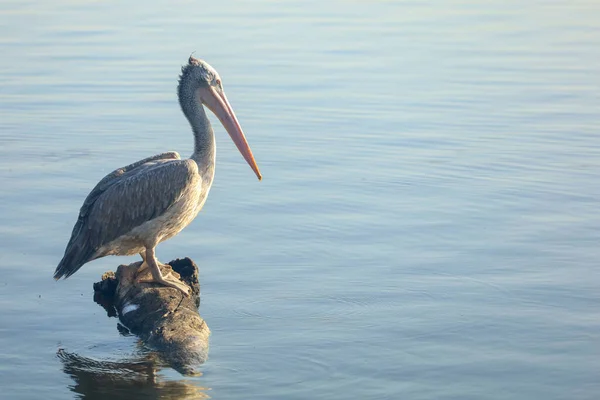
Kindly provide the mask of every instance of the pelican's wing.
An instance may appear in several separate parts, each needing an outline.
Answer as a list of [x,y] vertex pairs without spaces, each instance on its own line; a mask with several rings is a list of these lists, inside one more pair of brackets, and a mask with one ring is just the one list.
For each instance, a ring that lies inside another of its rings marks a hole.
[[138,169],[148,163],[161,160],[179,160],[180,158],[179,153],[172,151],[174,152],[167,152],[152,156],[141,160],[121,168],[116,169],[107,175],[94,187],[85,200],[80,210],[79,218],[85,217],[89,211],[89,209],[94,203],[98,197],[100,195],[109,187],[115,183],[121,178],[125,178],[125,175],[134,173]]
[[180,160],[164,161],[160,160],[154,165],[148,167],[144,170],[121,179],[101,194],[90,209],[86,226],[91,234],[90,240],[96,249],[129,232],[138,226],[161,215],[181,197],[190,185],[198,184],[200,180],[197,164],[192,160]]
[[146,222],[158,217],[163,214],[185,194],[186,190],[202,183],[196,163],[192,160],[154,160],[140,165],[133,171],[126,172],[106,182],[105,188],[95,187],[98,191],[92,201],[88,203],[89,195],[84,206],[87,207],[84,213],[83,207],[64,255],[53,276],[57,279],[63,276],[68,277],[79,269],[82,265],[98,256],[95,254],[98,249]]
[[121,168],[116,169],[101,179],[88,195],[84,201],[79,213],[78,219],[73,229],[71,237],[67,246],[67,250],[71,246],[74,239],[77,238],[82,226],[85,221],[90,210],[100,195],[105,192],[108,188],[135,173],[152,165],[161,160],[179,160],[181,156],[176,152],[167,152],[151,156]]

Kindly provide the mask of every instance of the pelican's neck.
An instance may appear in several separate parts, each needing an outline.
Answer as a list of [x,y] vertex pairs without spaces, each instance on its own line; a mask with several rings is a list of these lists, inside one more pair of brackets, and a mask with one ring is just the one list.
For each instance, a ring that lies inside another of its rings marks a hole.
[[205,180],[212,181],[214,175],[214,171],[216,148],[214,133],[210,122],[207,116],[204,108],[194,90],[184,90],[179,92],[179,99],[182,110],[184,114],[190,123],[194,136],[194,152],[191,157],[198,165],[199,171]]

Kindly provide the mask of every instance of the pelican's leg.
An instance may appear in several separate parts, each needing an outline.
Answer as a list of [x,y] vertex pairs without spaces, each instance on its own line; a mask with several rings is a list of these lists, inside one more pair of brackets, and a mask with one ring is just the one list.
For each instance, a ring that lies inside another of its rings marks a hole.
[[139,254],[141,257],[143,261],[136,273],[136,276],[140,276],[140,274],[144,273],[148,268],[148,264],[146,261],[146,257],[145,252],[140,252]]
[[162,285],[175,288],[183,292],[187,296],[189,292],[188,286],[178,279],[173,276],[169,273],[163,276],[159,266],[159,264],[155,256],[154,248],[148,248],[146,252],[145,262],[151,270],[152,278],[138,280],[143,283],[149,283],[153,282],[162,284]]

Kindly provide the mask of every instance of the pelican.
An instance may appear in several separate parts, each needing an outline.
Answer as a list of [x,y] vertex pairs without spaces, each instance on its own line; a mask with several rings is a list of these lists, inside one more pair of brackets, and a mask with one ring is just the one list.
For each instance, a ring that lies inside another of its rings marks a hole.
[[[143,259],[138,271],[138,276],[152,275],[145,279],[137,278],[141,282],[153,282],[178,289],[187,295],[188,287],[170,273],[163,275],[160,268],[162,264],[156,258],[155,249],[158,244],[176,235],[195,218],[205,203],[214,177],[216,148],[214,133],[204,108],[208,107],[218,118],[246,161],[261,181],[262,177],[241,127],[225,94],[220,76],[214,68],[204,61],[191,57],[183,67],[178,86],[179,105],[190,124],[194,135],[194,151],[189,159],[182,160],[177,152],[167,152],[156,155],[115,170],[102,179],[87,196],[81,208],[63,257],[54,273],[54,279],[67,278],[87,262],[109,255],[133,255],[139,253]],[[139,274],[149,268],[150,274]]]

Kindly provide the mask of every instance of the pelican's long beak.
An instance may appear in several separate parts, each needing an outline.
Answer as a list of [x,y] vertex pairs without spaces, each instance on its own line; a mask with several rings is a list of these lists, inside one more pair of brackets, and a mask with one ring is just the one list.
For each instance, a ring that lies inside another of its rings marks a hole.
[[251,150],[240,125],[230,104],[227,99],[223,91],[217,91],[213,86],[210,86],[199,89],[203,102],[218,118],[230,136],[244,158],[255,173],[260,181],[262,176],[256,163]]

